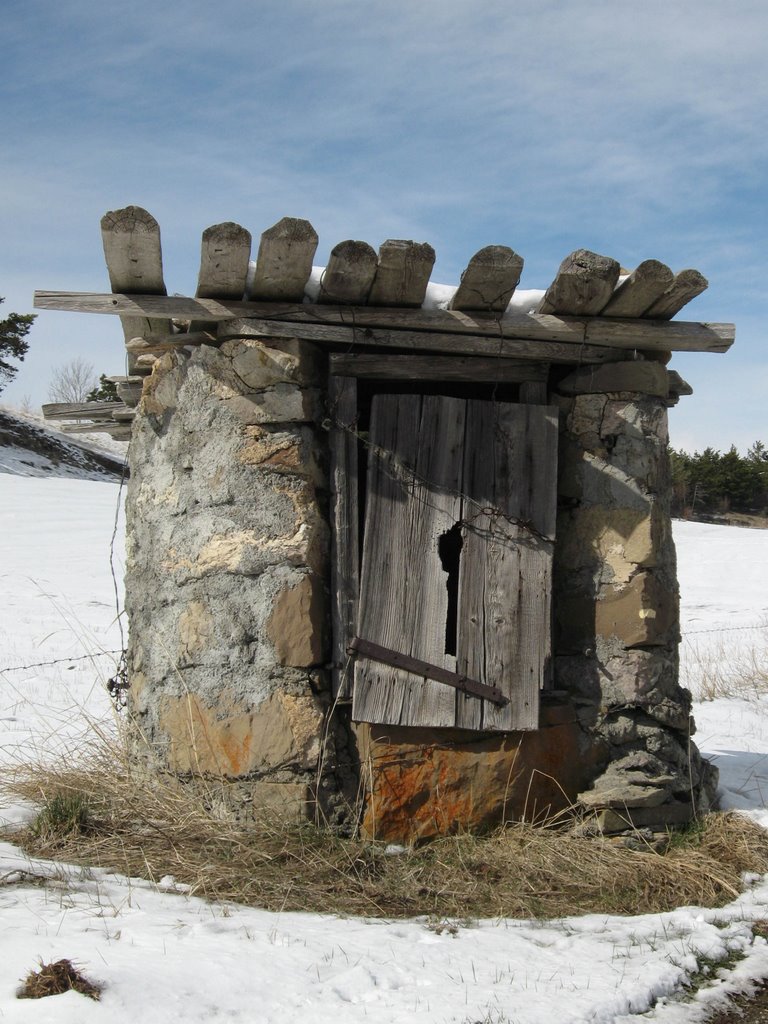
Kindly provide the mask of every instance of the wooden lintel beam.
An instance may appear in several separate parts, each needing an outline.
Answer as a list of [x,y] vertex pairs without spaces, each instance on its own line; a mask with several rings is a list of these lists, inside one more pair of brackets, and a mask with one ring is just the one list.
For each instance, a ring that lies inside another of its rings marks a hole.
[[572,346],[592,345],[616,349],[661,351],[726,351],[733,342],[736,332],[733,324],[590,317],[586,318],[563,317],[547,314],[520,314],[508,316],[457,311],[253,302],[169,296],[36,291],[34,308],[166,319],[187,319],[210,322],[256,318],[275,323],[311,324],[352,328],[360,333],[366,328],[388,330],[392,335],[409,331],[440,332],[446,335],[475,335],[500,343],[507,339],[560,342]]
[[366,379],[418,381],[439,380],[462,382],[494,382],[517,383],[547,380],[548,364],[528,360],[501,358],[494,355],[483,356],[397,355],[386,352],[373,354],[347,353],[331,354],[330,359],[331,374]]
[[87,402],[83,403],[53,403],[42,405],[43,418],[47,420],[90,419],[112,419],[114,412],[118,410],[126,410],[126,405],[122,402]]
[[431,352],[454,356],[486,357],[566,363],[582,362],[593,363],[613,362],[625,358],[624,352],[610,347],[546,341],[512,337],[493,338],[486,334],[480,335],[444,333],[400,329],[358,328],[351,325],[333,325],[250,319],[220,324],[218,335],[219,341],[247,337],[283,339],[297,338],[318,343],[343,347],[347,352],[370,348],[387,349],[391,352]]

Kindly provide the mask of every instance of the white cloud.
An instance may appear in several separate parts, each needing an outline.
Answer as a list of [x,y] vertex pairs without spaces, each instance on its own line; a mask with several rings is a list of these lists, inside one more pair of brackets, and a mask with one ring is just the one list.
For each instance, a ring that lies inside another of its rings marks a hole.
[[[609,253],[628,265],[653,256],[679,268],[698,264],[713,286],[691,314],[736,320],[753,316],[768,272],[761,219],[768,140],[763,125],[768,93],[768,69],[763,52],[768,30],[768,8],[762,0],[744,0],[729,9],[719,0],[648,0],[640,6],[620,0],[387,0],[284,0],[247,4],[242,0],[182,0],[171,7],[141,0],[121,9],[74,0],[64,6],[29,0],[4,19],[4,206],[0,219],[7,250],[15,254],[0,276],[0,294],[40,272],[43,287],[64,287],[74,278],[98,289],[104,278],[97,222],[104,211],[131,203],[147,206],[162,224],[168,288],[186,292],[194,287],[201,229],[219,220],[237,219],[257,235],[283,215],[306,216],[320,232],[320,258],[342,237],[364,238],[376,246],[387,237],[413,237],[436,246],[438,279],[455,281],[472,252],[491,241],[512,245],[525,257],[524,286],[543,286],[567,252],[581,245]],[[726,357],[736,366],[758,342],[751,334]]]

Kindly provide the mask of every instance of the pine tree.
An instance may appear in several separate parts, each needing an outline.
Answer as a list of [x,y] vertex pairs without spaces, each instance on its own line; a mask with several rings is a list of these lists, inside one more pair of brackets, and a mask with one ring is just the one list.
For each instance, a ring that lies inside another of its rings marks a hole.
[[101,374],[99,378],[99,385],[91,390],[87,395],[85,401],[88,402],[119,402],[120,399],[117,393],[117,387],[115,383],[109,380],[105,374]]
[[[0,323],[0,392],[13,379],[18,371],[18,367],[12,366],[8,359],[23,361],[29,346],[25,339],[35,319],[35,314],[20,314],[12,313]],[[5,301],[0,296],[0,305]]]

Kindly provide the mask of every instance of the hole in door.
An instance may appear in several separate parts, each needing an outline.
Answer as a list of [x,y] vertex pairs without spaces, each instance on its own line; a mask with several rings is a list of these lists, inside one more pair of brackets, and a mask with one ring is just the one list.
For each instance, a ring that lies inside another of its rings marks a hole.
[[447,574],[446,584],[448,596],[445,629],[445,654],[456,656],[457,650],[459,577],[460,558],[463,542],[460,523],[456,523],[451,528],[440,535],[438,539],[438,553],[443,571]]

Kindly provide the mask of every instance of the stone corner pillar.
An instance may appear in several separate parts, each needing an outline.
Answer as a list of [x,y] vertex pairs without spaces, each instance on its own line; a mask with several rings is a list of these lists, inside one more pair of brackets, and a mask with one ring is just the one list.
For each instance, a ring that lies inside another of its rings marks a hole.
[[[568,393],[558,399],[562,414],[559,478],[559,511],[553,588],[555,685],[569,694],[595,745],[604,751],[603,769],[579,795],[579,803],[606,832],[635,827],[661,829],[685,823],[712,805],[717,781],[717,770],[703,760],[691,739],[690,694],[678,685],[679,604],[675,554],[671,530],[666,397],[656,385],[660,364],[641,364],[644,390],[597,392],[593,375],[569,380]],[[638,380],[630,365],[620,376]]]
[[311,344],[302,341],[266,342],[254,337],[243,337],[164,356],[145,385],[130,449],[131,475],[127,498],[128,542],[126,584],[129,627],[129,705],[137,745],[159,768],[206,783],[234,813],[246,817],[261,812],[312,815],[317,791],[328,702],[328,589],[327,457],[320,424],[325,362]]

